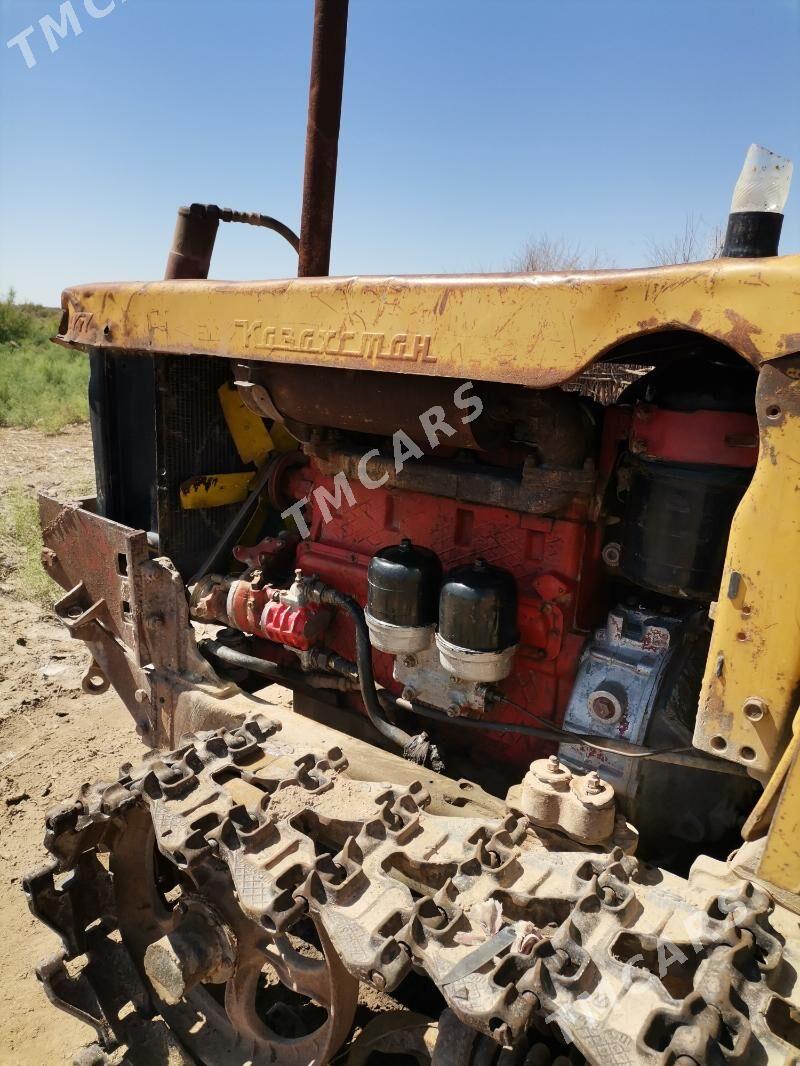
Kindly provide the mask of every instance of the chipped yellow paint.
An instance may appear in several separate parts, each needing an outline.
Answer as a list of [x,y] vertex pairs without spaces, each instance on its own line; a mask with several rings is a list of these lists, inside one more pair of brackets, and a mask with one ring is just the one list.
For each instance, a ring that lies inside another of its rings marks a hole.
[[[800,351],[800,255],[758,260],[725,260],[648,269],[560,274],[358,278],[310,278],[256,282],[174,281],[75,287],[64,292],[61,342],[74,347],[217,356],[234,359],[507,382],[542,388],[566,382],[621,343],[663,330],[691,330],[720,341],[767,374],[772,361]],[[785,744],[793,697],[800,682],[800,585],[788,571],[800,557],[797,472],[800,467],[800,413],[774,424],[761,420],[761,452],[755,476],[734,521],[696,731],[697,744],[767,774],[775,765]],[[744,717],[744,704],[755,695],[769,708],[760,723]],[[733,572],[740,576],[733,600],[726,598]]]
[[[759,456],[753,479],[735,514],[731,530],[694,735],[695,746],[764,773],[772,772],[784,749],[800,686],[800,582],[797,569],[800,562],[800,379],[790,376],[793,369],[768,366],[761,371],[756,397],[760,431]],[[749,718],[745,709],[749,705],[756,708]]]
[[274,446],[270,434],[267,430],[263,419],[246,407],[234,385],[226,382],[218,390],[218,395],[227,426],[230,432],[242,462],[261,465]]
[[648,269],[561,274],[359,278],[311,278],[257,282],[171,281],[97,285],[67,289],[62,299],[66,320],[59,340],[73,346],[221,356],[230,358],[502,381],[542,387],[566,381],[619,343],[650,332],[678,328],[699,331],[722,342],[756,365],[800,349],[800,256],[756,260],[725,260]]
[[794,743],[792,755],[770,827],[764,852],[761,859],[758,872],[763,879],[787,891],[800,895],[800,745]]
[[766,834],[772,818],[790,766],[795,756],[800,750],[800,711],[794,716],[794,731],[791,739],[757,801],[742,827],[742,838],[746,841],[758,840]]
[[247,497],[250,485],[255,475],[254,471],[247,472],[199,476],[191,479],[183,484],[180,489],[181,508],[185,510],[195,510],[219,507],[244,501]]

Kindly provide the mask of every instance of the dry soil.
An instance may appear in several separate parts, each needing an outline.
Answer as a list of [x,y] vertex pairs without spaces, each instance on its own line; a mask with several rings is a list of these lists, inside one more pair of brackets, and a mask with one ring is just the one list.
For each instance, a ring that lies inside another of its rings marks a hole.
[[[0,526],[0,1005],[0,1066],[59,1066],[72,1063],[76,1052],[94,1041],[94,1031],[49,1004],[35,976],[35,963],[57,950],[57,938],[30,915],[21,886],[23,875],[47,861],[43,842],[45,814],[51,807],[72,797],[85,782],[114,779],[123,763],[136,760],[144,751],[134,732],[129,715],[113,690],[89,697],[81,691],[80,680],[88,658],[82,643],[71,640],[52,612],[27,598],[24,578],[17,567],[22,548],[5,537]],[[94,479],[89,427],[73,427],[51,437],[34,430],[0,429],[0,509],[21,487],[28,493],[52,488],[60,498],[76,498],[89,492]],[[372,1012],[400,1009],[395,1000],[362,984],[359,994],[364,1022]],[[269,696],[278,702],[289,702],[290,693],[275,688]]]
[[[3,1020],[0,1030],[0,1063],[40,1066],[70,1062],[74,1051],[91,1040],[91,1030],[49,1005],[35,977],[35,962],[56,950],[57,938],[30,916],[21,887],[23,873],[44,863],[46,855],[42,846],[44,813],[54,804],[70,797],[85,781],[116,775],[119,765],[141,750],[124,707],[112,691],[94,697],[84,697],[79,684],[86,661],[85,647],[71,640],[52,612],[26,599],[19,574],[14,570],[16,546],[5,540],[0,546],[0,826],[0,998]],[[87,427],[75,427],[53,437],[31,430],[0,430],[0,496],[5,498],[12,486],[21,484],[27,492],[49,487],[70,494],[84,491],[93,479],[90,436]]]

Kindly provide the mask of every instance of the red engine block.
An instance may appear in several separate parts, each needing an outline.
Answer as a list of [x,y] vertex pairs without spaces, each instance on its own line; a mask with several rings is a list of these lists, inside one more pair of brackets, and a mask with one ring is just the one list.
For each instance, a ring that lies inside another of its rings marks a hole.
[[[375,550],[406,537],[437,552],[445,569],[480,558],[513,572],[518,584],[520,644],[515,657],[513,673],[500,686],[512,701],[557,724],[562,721],[586,636],[581,632],[600,620],[587,614],[587,591],[595,584],[600,547],[598,530],[586,519],[585,508],[577,505],[563,518],[538,517],[487,505],[470,504],[441,497],[394,489],[369,490],[352,480],[356,504],[338,511],[327,525],[315,505],[310,517],[311,536],[297,547],[297,563],[305,575],[314,575],[365,605],[367,594],[367,566]],[[522,766],[553,747],[517,733],[481,733],[480,745],[493,759]],[[313,464],[293,475],[288,488],[294,499],[306,496],[319,485],[332,491],[332,481]],[[349,659],[356,657],[352,630],[348,619],[335,617],[324,643]],[[392,677],[393,657],[374,651],[375,679],[391,691],[400,692]],[[490,713],[493,720],[534,724],[524,713],[509,704],[500,704]],[[475,733],[461,732],[463,743],[475,743]],[[459,736],[456,724],[452,736]]]

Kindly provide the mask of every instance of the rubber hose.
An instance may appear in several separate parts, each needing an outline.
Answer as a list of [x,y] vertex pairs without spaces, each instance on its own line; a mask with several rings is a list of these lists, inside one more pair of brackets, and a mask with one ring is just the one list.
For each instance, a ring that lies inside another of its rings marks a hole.
[[207,660],[215,660],[227,666],[247,670],[296,691],[301,691],[313,696],[318,696],[319,688],[310,683],[307,676],[275,663],[246,653],[214,639],[205,639],[198,646],[201,653]]
[[346,611],[354,623],[356,642],[356,653],[359,687],[369,720],[382,736],[405,752],[413,739],[408,733],[386,720],[376,687],[372,662],[372,649],[364,612],[358,603],[350,597],[332,588],[326,588],[322,595],[322,601]]
[[534,726],[521,723],[449,716],[443,712],[417,702],[395,697],[387,692],[381,692],[382,703],[393,709],[411,713],[446,725],[489,732],[510,733],[537,738],[555,743],[582,744],[625,757],[640,758],[735,776],[747,776],[747,771],[741,766],[703,755],[653,751],[647,748],[632,744],[618,744],[613,748],[614,740],[601,735],[567,734],[557,729],[550,730],[543,726]]

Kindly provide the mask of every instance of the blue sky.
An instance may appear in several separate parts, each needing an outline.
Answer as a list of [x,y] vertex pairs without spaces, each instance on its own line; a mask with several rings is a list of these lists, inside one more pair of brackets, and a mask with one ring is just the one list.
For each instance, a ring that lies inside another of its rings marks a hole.
[[[782,250],[800,252],[800,0],[352,0],[331,272],[341,274],[505,270],[526,240],[542,232],[599,253],[601,261],[629,267],[646,262],[648,241],[674,235],[690,212],[705,224],[723,222],[746,148],[755,141],[793,158],[797,169],[784,227]],[[58,13],[60,0],[0,0],[3,41],[34,25],[28,41],[37,64],[29,70],[18,47],[0,47],[0,290],[13,284],[20,297],[55,304],[64,285],[101,280],[152,279],[162,275],[177,206],[193,200],[273,214],[298,229],[313,0],[119,0],[104,18],[89,18],[92,0],[72,0],[83,33],[65,38],[51,54],[37,20]],[[227,226],[219,237],[211,274],[218,278],[292,276],[296,262],[290,247],[271,233]],[[94,11],[105,9],[111,0],[94,0]]]

